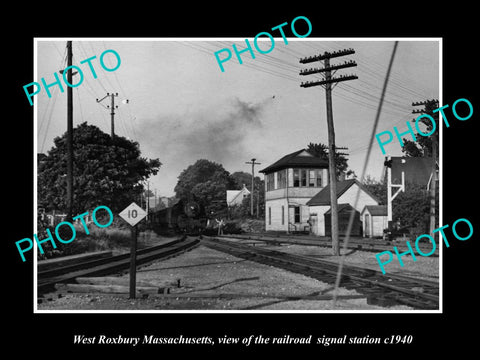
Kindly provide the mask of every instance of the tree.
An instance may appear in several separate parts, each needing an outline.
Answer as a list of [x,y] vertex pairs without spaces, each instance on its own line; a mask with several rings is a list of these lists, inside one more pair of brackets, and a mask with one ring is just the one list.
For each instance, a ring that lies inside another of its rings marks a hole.
[[[148,159],[141,157],[139,144],[122,137],[116,136],[112,142],[110,135],[102,132],[98,127],[83,122],[73,130],[74,163],[73,206],[73,214],[80,214],[99,205],[106,205],[114,212],[118,212],[137,198],[143,189],[142,181],[157,173],[161,165],[159,159]],[[38,202],[48,209],[66,210],[66,174],[67,162],[66,139],[67,133],[54,139],[55,146],[39,161],[38,174]]]
[[[351,170],[348,170],[348,159],[345,153],[340,153],[342,152],[335,151],[335,158],[336,174],[337,180],[341,174],[345,172],[347,176],[355,173]],[[312,155],[319,157],[328,161],[328,145],[320,143],[316,144],[312,143],[309,143],[307,149]]]
[[148,189],[146,189],[143,191],[143,195],[146,199],[146,197],[154,197],[155,195],[153,191]]
[[226,200],[226,191],[231,190],[235,188],[235,182],[231,177],[229,172],[224,169],[222,165],[205,159],[200,159],[195,163],[182,171],[178,178],[178,182],[174,189],[177,198],[187,200],[195,200],[201,203],[205,208],[207,214],[215,214],[218,216],[226,216],[227,211]]
[[428,233],[429,219],[429,212],[430,206],[429,195],[424,186],[413,183],[406,182],[405,187],[406,191],[399,194],[392,203],[393,221],[396,222],[400,222],[400,227],[405,227],[409,229],[411,235],[412,235],[416,238],[418,235]]
[[[432,157],[432,138],[434,138],[438,145],[439,142],[439,120],[438,112],[434,112],[432,111],[438,108],[438,102],[435,100],[429,100],[423,103],[424,109],[420,112],[430,115],[435,121],[437,128],[433,134],[429,136],[423,136],[417,133],[415,134],[416,142],[405,138],[403,140],[404,145],[402,148],[402,152],[408,157]],[[421,131],[426,134],[430,133],[433,129],[432,123],[427,117],[423,117],[418,121],[426,127]],[[416,123],[416,118],[411,121]],[[436,157],[438,158],[438,153]]]
[[[239,171],[232,173],[231,176],[235,184],[235,188],[238,190],[242,189],[244,184],[247,188],[247,189],[251,190],[251,179],[252,177],[251,173],[249,173],[241,171]],[[260,179],[259,177],[255,177],[254,181],[254,185],[255,187],[255,182]]]
[[379,200],[379,205],[383,205],[387,204],[387,184],[376,180],[368,175],[365,178],[362,183],[367,190]]
[[[399,194],[392,203],[392,219],[394,223],[400,222],[400,228],[408,228],[413,238],[416,238],[418,235],[428,233],[429,217],[429,196],[424,186],[409,182],[406,182],[405,187],[406,191]],[[363,184],[369,192],[378,198],[381,205],[387,203],[387,185],[372,178],[368,175],[363,182]],[[438,190],[437,197],[438,199]]]
[[421,157],[428,156],[429,153],[431,153],[431,139],[426,137],[422,137],[417,134],[417,141],[409,140],[405,138],[403,139],[404,145],[402,148],[402,152],[408,157]]

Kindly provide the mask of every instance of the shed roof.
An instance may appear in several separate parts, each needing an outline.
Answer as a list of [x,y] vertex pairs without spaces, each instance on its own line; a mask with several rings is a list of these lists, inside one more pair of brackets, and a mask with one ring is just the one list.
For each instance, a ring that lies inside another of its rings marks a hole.
[[[340,213],[345,210],[349,210],[349,211],[353,210],[353,208],[350,204],[346,203],[341,203],[343,204],[338,204],[337,211],[338,209],[338,213]],[[326,214],[330,214],[331,212],[331,207],[329,210],[324,213]]]
[[274,163],[263,169],[259,171],[262,173],[270,173],[280,169],[305,167],[306,168],[328,168],[328,160],[319,157],[312,154],[305,149],[301,149],[283,157]]
[[367,205],[362,211],[363,214],[366,210],[373,216],[387,216],[387,206],[385,205]]
[[[379,200],[364,187],[360,182],[355,179],[348,179],[350,180],[337,181],[336,185],[337,195],[337,199],[343,194],[352,186],[356,183],[360,188],[360,189],[366,193],[379,203]],[[330,205],[330,184],[329,184],[321,190],[313,197],[306,204],[310,206]]]

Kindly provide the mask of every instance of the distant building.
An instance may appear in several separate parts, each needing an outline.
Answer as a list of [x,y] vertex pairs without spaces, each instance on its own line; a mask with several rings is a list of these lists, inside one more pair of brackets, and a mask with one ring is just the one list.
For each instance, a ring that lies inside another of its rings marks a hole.
[[150,208],[154,208],[156,210],[154,211],[159,210],[171,207],[179,201],[174,197],[176,196],[169,197],[163,196],[161,196],[157,198],[156,205],[155,203],[155,199],[154,197],[149,199]]
[[230,207],[236,205],[241,205],[243,201],[243,199],[250,195],[250,191],[246,188],[245,184],[243,184],[243,188],[240,190],[227,190],[226,194],[226,198],[227,206]]
[[172,206],[172,199],[168,197],[162,196],[163,197],[158,197],[158,205],[162,207],[163,208],[167,208]]

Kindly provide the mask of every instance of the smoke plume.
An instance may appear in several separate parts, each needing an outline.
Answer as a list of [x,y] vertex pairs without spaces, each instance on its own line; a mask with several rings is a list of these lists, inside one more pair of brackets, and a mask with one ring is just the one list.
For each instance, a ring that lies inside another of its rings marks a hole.
[[241,168],[247,150],[246,140],[251,136],[263,130],[262,118],[271,99],[266,99],[257,103],[250,103],[234,98],[224,109],[192,110],[185,113],[166,116],[160,116],[156,119],[142,120],[137,132],[142,152],[148,157],[159,158],[163,165],[157,176],[173,178],[170,182],[175,182],[180,172],[200,158],[221,163],[225,168],[232,167]]

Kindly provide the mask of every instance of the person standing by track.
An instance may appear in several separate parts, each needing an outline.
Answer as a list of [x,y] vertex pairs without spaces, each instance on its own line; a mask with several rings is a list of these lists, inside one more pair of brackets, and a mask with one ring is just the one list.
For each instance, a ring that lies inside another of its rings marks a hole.
[[218,227],[218,236],[223,235],[223,228],[225,224],[225,222],[223,218],[219,219],[221,220],[215,219]]

